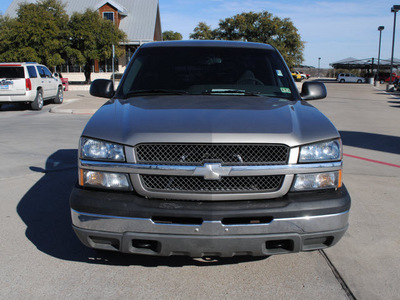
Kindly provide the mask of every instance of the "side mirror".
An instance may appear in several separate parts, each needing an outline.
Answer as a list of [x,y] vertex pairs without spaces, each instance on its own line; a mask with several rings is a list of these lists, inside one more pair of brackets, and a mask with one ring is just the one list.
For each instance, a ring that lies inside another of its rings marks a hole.
[[326,97],[327,95],[327,91],[325,86],[322,82],[305,82],[302,87],[301,96],[303,100],[313,100],[322,99]]
[[109,99],[113,97],[115,93],[114,88],[113,82],[111,80],[105,79],[97,79],[92,82],[92,83],[90,87],[90,94],[93,96],[97,97],[108,98]]

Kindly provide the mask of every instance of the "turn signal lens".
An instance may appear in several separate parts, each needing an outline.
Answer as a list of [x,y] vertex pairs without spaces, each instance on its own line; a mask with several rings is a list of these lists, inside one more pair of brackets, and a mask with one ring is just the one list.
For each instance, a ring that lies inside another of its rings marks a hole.
[[326,189],[337,188],[341,186],[341,171],[335,171],[333,172],[320,173],[310,174],[300,174],[296,175],[294,183],[291,191],[306,191],[320,189]]
[[82,170],[81,168],[80,173],[80,177],[79,181],[81,186],[89,187],[109,189],[129,191],[131,190],[131,187],[128,175],[127,174],[117,173],[100,172],[96,171]]

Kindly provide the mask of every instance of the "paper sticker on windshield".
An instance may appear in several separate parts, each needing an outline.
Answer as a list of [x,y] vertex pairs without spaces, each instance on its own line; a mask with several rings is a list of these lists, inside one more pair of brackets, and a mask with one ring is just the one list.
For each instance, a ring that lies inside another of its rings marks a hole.
[[277,75],[281,77],[283,77],[283,74],[281,70],[276,70]]
[[282,93],[291,93],[291,90],[288,88],[282,87],[280,88]]

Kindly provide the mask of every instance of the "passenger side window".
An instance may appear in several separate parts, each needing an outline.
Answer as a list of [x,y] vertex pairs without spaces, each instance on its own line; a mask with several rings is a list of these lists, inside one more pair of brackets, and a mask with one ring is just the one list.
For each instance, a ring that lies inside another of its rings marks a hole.
[[30,78],[37,78],[37,72],[35,67],[33,66],[27,66],[28,73]]
[[50,71],[45,67],[43,67],[45,75],[47,78],[52,78],[52,75]]
[[46,78],[46,75],[44,70],[42,66],[41,68],[39,65],[38,70],[39,74],[41,78]]

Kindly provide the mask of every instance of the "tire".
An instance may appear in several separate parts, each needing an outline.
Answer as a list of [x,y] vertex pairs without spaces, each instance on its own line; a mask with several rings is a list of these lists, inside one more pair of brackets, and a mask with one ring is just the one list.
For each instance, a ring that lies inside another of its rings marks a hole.
[[343,83],[346,81],[343,79],[342,79],[338,82]]
[[63,89],[62,87],[58,87],[57,93],[55,98],[54,99],[54,103],[57,104],[62,104],[63,102]]
[[386,82],[384,80],[380,80],[380,84],[384,84]]
[[358,81],[357,79],[357,83],[362,83],[362,80],[360,78]]
[[32,111],[33,110],[41,110],[43,107],[43,95],[41,90],[39,90],[38,89],[37,94],[34,100],[31,104]]

